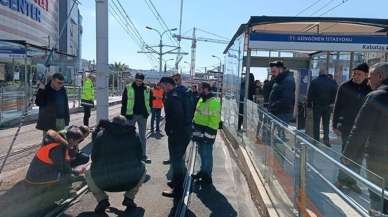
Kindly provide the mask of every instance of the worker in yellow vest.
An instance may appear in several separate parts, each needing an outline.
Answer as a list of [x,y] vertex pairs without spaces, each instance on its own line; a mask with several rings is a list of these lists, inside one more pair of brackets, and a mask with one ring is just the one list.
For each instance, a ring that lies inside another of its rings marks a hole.
[[164,95],[164,91],[161,87],[159,82],[152,90],[150,99],[151,99],[152,112],[151,121],[151,132],[154,133],[154,125],[156,120],[156,136],[162,136],[162,134],[160,132],[160,127],[159,129],[161,115],[161,111],[164,105],[163,103]]
[[84,114],[83,123],[85,126],[89,126],[89,120],[91,112],[91,108],[95,107],[94,106],[95,94],[94,83],[93,85],[94,78],[92,75],[88,75],[84,81],[83,84],[82,88],[81,103],[84,109]]
[[196,108],[193,121],[194,127],[193,137],[193,141],[197,142],[199,153],[201,160],[201,166],[200,170],[194,177],[195,179],[200,180],[202,184],[206,185],[208,184],[212,184],[213,155],[213,147],[220,124],[221,120],[221,104],[219,99],[214,96],[211,92],[211,87],[209,83],[202,82],[199,87],[199,90],[201,97],[198,102]]
[[150,111],[150,93],[149,89],[145,86],[144,81],[144,75],[138,72],[135,76],[135,82],[127,86],[124,91],[122,97],[122,102],[121,115],[125,116],[128,120],[130,124],[134,126],[137,123],[139,134],[140,139],[142,144],[142,148],[143,160],[146,163],[151,163],[151,161],[148,157],[146,151],[146,131],[147,119],[149,115]]

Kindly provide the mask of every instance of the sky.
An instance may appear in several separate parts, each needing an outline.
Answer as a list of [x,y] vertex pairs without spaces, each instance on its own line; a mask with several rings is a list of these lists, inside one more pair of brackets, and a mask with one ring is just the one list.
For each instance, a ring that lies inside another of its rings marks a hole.
[[[247,22],[250,16],[295,16],[304,9],[313,4],[313,6],[298,16],[317,16],[342,2],[343,0],[184,0],[182,31],[183,35],[191,36],[193,27],[217,34],[229,39],[234,35],[240,25]],[[109,62],[122,62],[135,69],[156,69],[157,63],[150,63],[146,55],[137,53],[139,48],[135,42],[131,40],[114,18],[110,14],[109,19]],[[159,44],[159,37],[157,33],[146,29],[145,25],[158,29],[162,28],[157,20],[148,7],[145,0],[120,0],[128,15],[136,26],[146,43],[151,46]],[[355,17],[388,19],[387,9],[388,5],[388,0],[345,0],[347,2],[325,15],[331,17]],[[95,32],[96,25],[95,0],[80,0],[81,4],[79,8],[83,19],[82,59],[95,60],[96,47]],[[219,65],[219,60],[211,56],[215,55],[223,58],[223,51],[227,45],[202,42],[198,42],[196,54],[196,68],[200,70],[206,67]],[[170,28],[179,27],[179,18],[180,0],[152,0],[164,20]],[[183,51],[190,54],[184,56],[183,61],[190,62],[191,41],[182,41]],[[266,73],[258,69],[255,73],[256,79],[264,80]],[[218,38],[214,36],[199,32],[196,37]],[[182,63],[184,73],[189,71],[189,64]],[[163,59],[175,58],[175,55],[166,55]],[[165,36],[165,44],[173,44]],[[170,61],[168,66],[173,67],[174,61]]]

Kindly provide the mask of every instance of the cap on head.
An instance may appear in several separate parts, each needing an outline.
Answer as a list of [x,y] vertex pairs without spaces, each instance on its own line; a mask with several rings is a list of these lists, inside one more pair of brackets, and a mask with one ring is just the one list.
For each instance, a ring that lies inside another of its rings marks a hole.
[[144,78],[144,74],[140,73],[138,73],[135,75],[135,79],[137,79],[144,80],[145,76]]
[[270,63],[269,66],[272,67],[283,68],[284,70],[285,67],[283,62],[281,61],[274,61]]
[[358,65],[354,68],[352,69],[355,70],[361,71],[367,73],[369,73],[369,67],[367,63],[363,63]]

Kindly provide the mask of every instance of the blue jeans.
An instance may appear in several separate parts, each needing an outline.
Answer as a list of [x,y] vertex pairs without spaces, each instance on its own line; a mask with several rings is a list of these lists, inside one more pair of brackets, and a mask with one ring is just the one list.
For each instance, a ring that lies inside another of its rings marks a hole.
[[160,132],[159,126],[160,124],[161,113],[161,109],[156,108],[152,108],[151,125],[151,131],[155,130],[154,129],[154,124],[156,119],[156,132]]
[[201,160],[201,167],[200,171],[205,174],[211,177],[212,172],[213,168],[213,145],[215,144],[211,144],[197,143],[198,145],[198,149]]

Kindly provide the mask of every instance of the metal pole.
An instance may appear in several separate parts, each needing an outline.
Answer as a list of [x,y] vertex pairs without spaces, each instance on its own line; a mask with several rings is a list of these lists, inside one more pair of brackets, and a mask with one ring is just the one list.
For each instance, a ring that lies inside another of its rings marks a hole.
[[97,76],[96,77],[97,115],[97,122],[102,119],[108,119],[108,82],[107,84],[108,63],[109,59],[108,58],[108,0],[96,0],[96,23],[99,25],[96,25],[96,61],[97,59],[96,66],[97,64],[96,72]]
[[161,75],[162,71],[162,63],[163,59],[161,58],[163,57],[162,48],[163,44],[162,39],[163,41],[162,37],[164,36],[160,35],[160,40],[159,49],[160,47],[159,54],[159,72]]
[[243,129],[246,130],[247,128],[247,108],[249,89],[250,74],[251,56],[251,50],[249,46],[250,34],[251,29],[249,27],[247,34],[248,34],[248,38],[247,45],[248,43],[247,52],[247,60],[246,64],[245,83],[245,88],[244,105],[243,124]]

